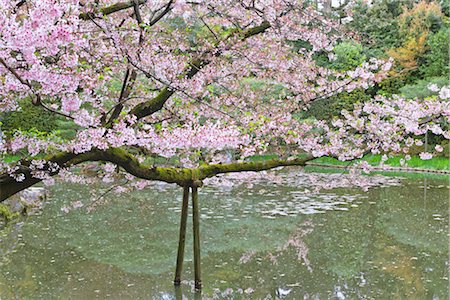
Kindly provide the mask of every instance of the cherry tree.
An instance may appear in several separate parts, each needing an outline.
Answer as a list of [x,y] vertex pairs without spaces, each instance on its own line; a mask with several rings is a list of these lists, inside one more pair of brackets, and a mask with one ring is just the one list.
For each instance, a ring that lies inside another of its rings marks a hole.
[[[22,159],[16,162],[0,164],[0,201],[41,181],[51,185],[55,179],[82,182],[83,178],[70,168],[86,162],[99,161],[105,163],[98,175],[107,183],[121,175],[130,183],[120,189],[144,188],[150,179],[177,184],[184,188],[178,257],[175,283],[179,285],[184,249],[184,240],[189,193],[193,193],[195,282],[197,288],[201,288],[198,200],[197,192],[204,179],[224,173],[266,170],[282,166],[303,165],[314,157],[333,156],[345,161],[359,158],[368,153],[407,153],[410,146],[419,141],[417,137],[429,131],[449,139],[449,88],[435,89],[436,96],[426,100],[389,99],[378,97],[367,103],[357,104],[354,110],[328,122],[301,119],[298,114],[316,100],[356,88],[367,88],[386,77],[393,61],[371,59],[354,70],[343,72],[320,66],[315,59],[319,54],[333,60],[332,51],[335,43],[345,38],[347,34],[336,21],[329,20],[303,2],[296,0],[235,1],[231,0],[209,1],[134,0],[128,1],[27,0],[9,1],[0,0],[0,110],[5,112],[19,109],[19,101],[26,101],[76,124],[77,132],[73,139],[17,131],[11,136],[1,135],[0,150],[3,154],[20,154]],[[258,162],[245,160],[251,155],[277,152],[279,158]]]

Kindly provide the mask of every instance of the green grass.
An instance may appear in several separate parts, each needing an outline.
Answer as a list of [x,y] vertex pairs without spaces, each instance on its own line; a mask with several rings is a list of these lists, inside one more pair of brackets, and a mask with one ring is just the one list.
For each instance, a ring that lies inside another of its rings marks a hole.
[[17,155],[4,155],[2,158],[3,162],[8,163],[15,162],[21,159],[21,157]]
[[[414,156],[408,161],[406,161],[405,167],[424,169],[443,170],[450,170],[450,163],[449,158],[443,157],[434,157],[429,160],[421,160],[418,156]],[[354,162],[340,161],[334,158],[326,157],[321,157],[311,161],[318,164],[330,165],[347,166],[362,160],[358,160]],[[374,166],[378,166],[381,161],[381,155],[368,155],[362,158],[363,161],[367,161],[370,165]],[[400,156],[395,156],[388,159],[385,163],[385,165],[393,167],[401,167],[400,160],[404,157]]]
[[[412,156],[410,160],[405,162],[407,163],[403,167],[417,168],[422,169],[445,170],[450,170],[450,163],[449,158],[443,157],[434,157],[429,160],[422,160],[416,156]],[[310,161],[317,164],[331,165],[342,166],[349,166],[353,164],[362,160],[367,161],[370,165],[375,166],[379,166],[381,161],[381,155],[374,155],[365,155],[362,159],[353,161],[341,161],[337,159],[329,157],[321,157]],[[393,167],[401,167],[400,160],[405,157],[401,156],[394,156],[385,161],[385,165]],[[256,155],[248,158],[249,161],[260,161],[278,158],[278,156],[274,154],[270,154],[266,155]]]

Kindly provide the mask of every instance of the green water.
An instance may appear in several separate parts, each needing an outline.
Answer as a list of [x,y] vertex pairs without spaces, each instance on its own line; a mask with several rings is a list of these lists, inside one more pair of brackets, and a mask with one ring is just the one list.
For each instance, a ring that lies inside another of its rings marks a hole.
[[[229,185],[226,179],[207,185],[200,190],[201,218],[202,273],[204,288],[201,295],[193,292],[192,249],[191,223],[188,223],[186,258],[181,289],[175,291],[172,282],[175,265],[182,190],[173,185],[156,184],[146,190],[125,194],[108,194],[108,204],[99,205],[89,213],[85,210],[91,198],[91,191],[80,185],[58,185],[51,188],[49,201],[41,215],[29,217],[25,222],[14,225],[0,236],[0,299],[278,299],[449,299],[449,247],[448,240],[449,198],[448,181],[428,178],[400,179],[390,178],[383,185],[364,192],[360,189],[347,187],[317,192],[311,187],[316,179],[295,169],[290,171],[279,171],[255,180],[243,180],[243,184]],[[61,212],[61,207],[77,200],[83,201],[84,207],[67,213]],[[323,174],[323,180],[337,180],[330,174]],[[97,194],[108,187],[100,186]]]

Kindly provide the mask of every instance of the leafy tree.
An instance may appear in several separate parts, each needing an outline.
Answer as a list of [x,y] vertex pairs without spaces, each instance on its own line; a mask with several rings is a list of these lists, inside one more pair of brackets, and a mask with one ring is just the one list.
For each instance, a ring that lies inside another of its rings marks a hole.
[[418,61],[420,57],[422,57],[426,50],[426,39],[428,34],[425,32],[416,37],[409,37],[403,45],[399,47],[392,49],[388,50],[387,53],[396,60],[400,68],[399,72],[408,72],[413,71],[417,69],[419,65]]
[[404,5],[410,5],[412,1],[383,0],[375,1],[372,6],[365,1],[360,0],[356,2],[352,9],[352,20],[347,26],[352,30],[361,34],[361,40],[366,50],[370,53],[376,56],[383,56],[385,49],[396,47],[400,45],[401,41],[397,18],[402,13]]
[[447,76],[449,72],[449,29],[446,27],[442,27],[440,31],[430,36],[427,41],[427,46],[428,50],[424,57],[424,63],[420,66],[420,70],[424,77]]
[[396,61],[396,68],[391,72],[390,77],[382,81],[378,86],[378,93],[389,96],[400,92],[400,88],[405,85],[414,85],[415,81],[429,77],[441,76],[447,73],[448,67],[448,30],[445,24],[449,21],[445,15],[445,1],[402,1],[380,0],[370,5],[363,1],[357,2],[353,7],[353,20],[347,25],[350,29],[356,31],[360,36],[364,51],[369,56],[382,57],[387,55],[393,57]]
[[421,1],[415,5],[410,9],[404,8],[403,13],[399,16],[398,21],[400,36],[404,42],[400,47],[392,48],[387,52],[391,57],[394,57],[401,67],[401,72],[406,72],[415,71],[419,66],[419,60],[423,57],[425,52],[427,49],[427,39],[432,33],[437,31],[441,28],[443,15],[439,4],[435,2],[431,2]]

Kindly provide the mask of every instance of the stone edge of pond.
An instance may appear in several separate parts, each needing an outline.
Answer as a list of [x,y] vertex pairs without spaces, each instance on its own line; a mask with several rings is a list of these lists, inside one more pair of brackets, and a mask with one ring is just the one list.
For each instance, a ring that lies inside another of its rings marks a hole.
[[[425,169],[419,168],[415,168],[395,167],[387,166],[381,167],[373,166],[372,169],[376,171],[383,171],[387,172],[392,171],[404,172],[421,173],[430,173],[447,175],[450,174],[450,170]],[[349,166],[342,165],[326,164],[309,162],[305,164],[308,166],[311,166],[328,168],[347,169],[348,167]]]
[[37,214],[41,211],[45,202],[47,198],[47,192],[45,188],[39,187],[31,187],[25,190],[24,190],[17,194],[12,196],[0,204],[0,229],[18,220],[22,217]]

